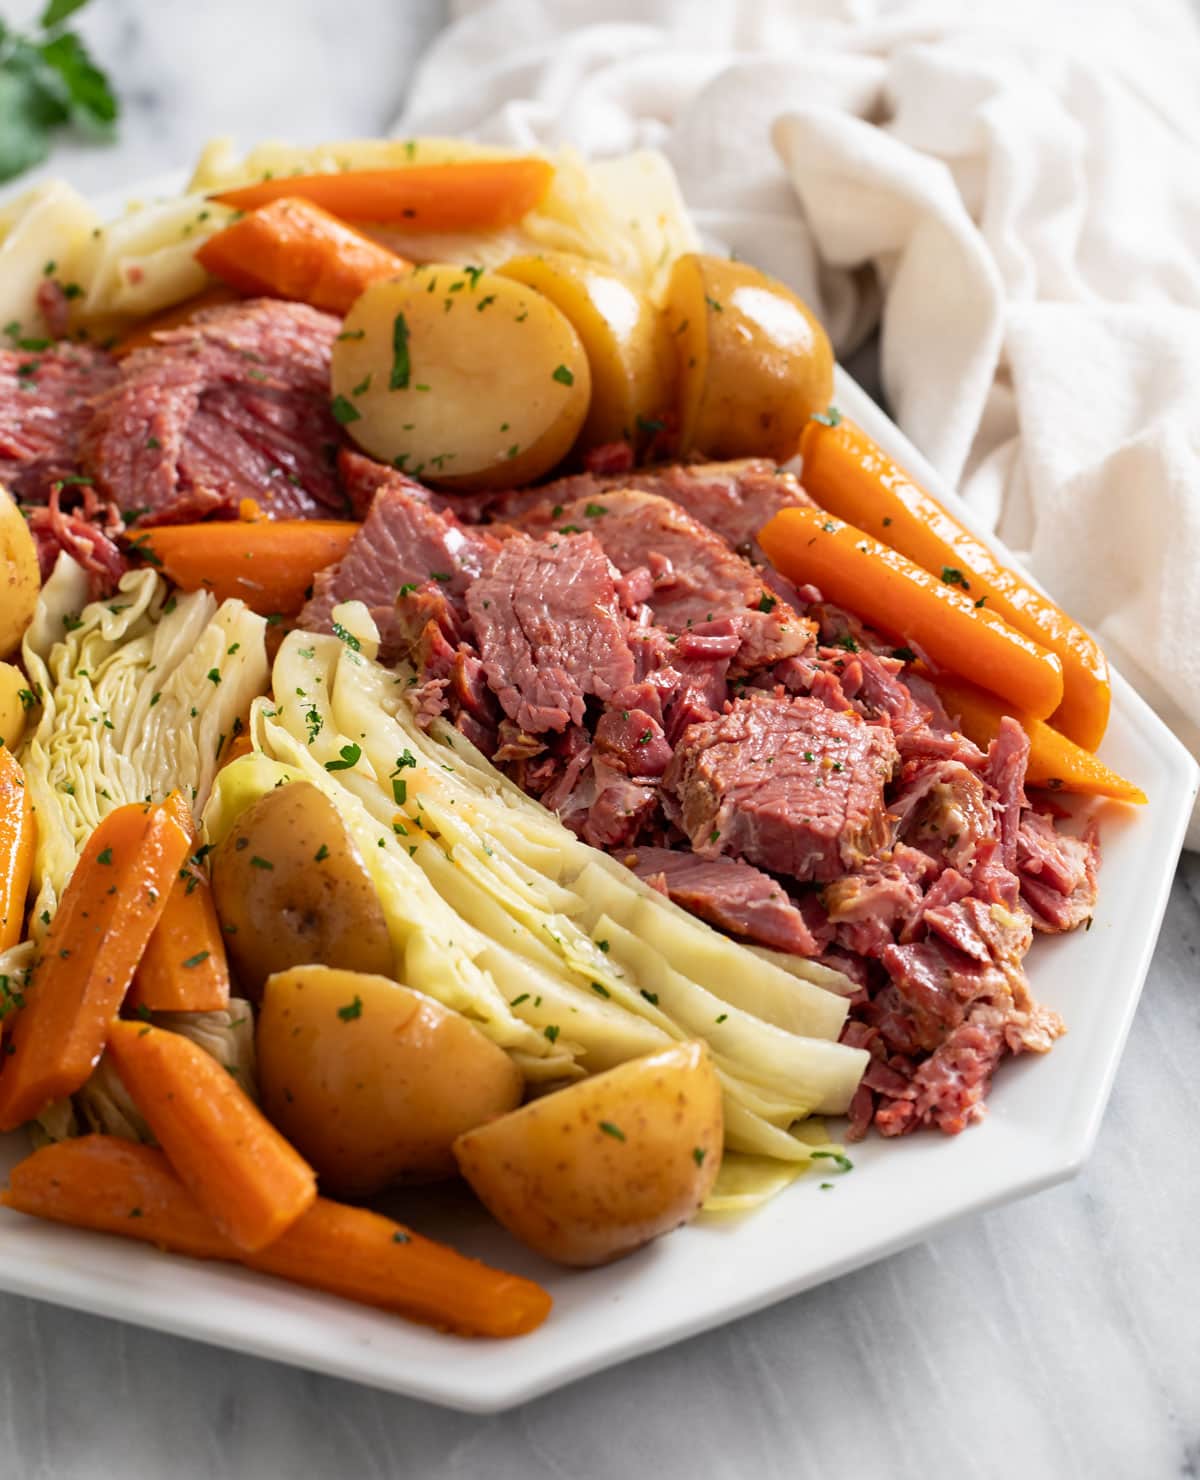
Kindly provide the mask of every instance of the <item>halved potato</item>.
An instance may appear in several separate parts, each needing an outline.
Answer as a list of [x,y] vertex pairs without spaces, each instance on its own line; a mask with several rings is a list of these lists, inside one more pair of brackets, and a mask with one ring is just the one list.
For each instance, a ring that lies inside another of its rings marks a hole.
[[550,251],[511,259],[498,272],[542,293],[564,313],[580,336],[591,371],[591,402],[578,443],[583,450],[623,439],[636,443],[648,423],[659,420],[671,404],[673,358],[661,316],[647,297],[635,289],[618,270],[572,253]]
[[394,969],[394,955],[383,911],[367,868],[331,801],[308,782],[295,782],[266,794],[241,814],[212,856],[213,893],[229,957],[244,995],[257,1001],[268,976],[293,966],[314,963],[383,975]]
[[524,1080],[510,1058],[463,1015],[410,988],[382,977],[318,966],[298,966],[267,979],[257,1026],[258,1076],[264,1111],[317,1170],[323,1191],[351,1197],[367,1196],[400,1180],[423,1181],[454,1176],[456,1168],[451,1148],[457,1135],[520,1104]]
[[16,649],[33,616],[41,586],[40,569],[35,543],[24,518],[15,502],[5,489],[0,485],[0,658],[6,657]]
[[27,710],[33,706],[34,698],[25,675],[14,665],[0,662],[0,743],[14,751],[24,734]]
[[406,471],[451,488],[509,487],[535,479],[558,463],[575,441],[587,412],[591,387],[588,363],[578,334],[561,311],[539,293],[506,277],[456,266],[426,264],[404,277],[372,284],[351,308],[332,355],[333,412],[365,451]]
[[690,1041],[632,1061],[548,1095],[459,1137],[453,1148],[461,1173],[498,1221],[539,1253],[567,1265],[590,1266],[611,1261],[689,1220],[699,1210],[716,1177],[722,1156],[723,1120],[720,1084],[705,1044]]
[[796,453],[804,426],[813,414],[827,409],[833,391],[833,356],[827,335],[804,303],[787,287],[747,264],[703,254],[687,254],[675,262],[664,313],[678,360],[678,404],[681,450],[719,459],[759,455],[783,461]]

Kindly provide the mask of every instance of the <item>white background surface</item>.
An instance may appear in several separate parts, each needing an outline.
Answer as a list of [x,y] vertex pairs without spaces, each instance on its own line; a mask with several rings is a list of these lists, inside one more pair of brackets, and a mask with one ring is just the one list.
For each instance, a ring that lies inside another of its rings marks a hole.
[[[968,1222],[920,1247],[688,1344],[637,1361],[504,1416],[476,1419],[12,1297],[0,1297],[0,1477],[253,1477],[487,1477],[800,1476],[1196,1476],[1200,1471],[1200,1104],[1195,1072],[1200,1046],[1200,859],[1182,865],[1151,974],[1093,1161],[1076,1182]],[[427,0],[299,0],[290,4],[225,0],[95,0],[84,26],[128,105],[121,145],[111,150],[60,148],[51,167],[95,193],[190,159],[207,135],[320,137],[378,132],[396,112],[415,53],[439,21],[440,6]],[[4,8],[15,19],[34,8],[22,2]]]

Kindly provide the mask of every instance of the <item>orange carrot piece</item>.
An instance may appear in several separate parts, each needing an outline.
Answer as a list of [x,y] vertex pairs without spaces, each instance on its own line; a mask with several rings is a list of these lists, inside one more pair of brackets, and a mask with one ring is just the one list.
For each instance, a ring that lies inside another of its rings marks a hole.
[[179,1034],[129,1020],[112,1022],[105,1052],[180,1179],[225,1235],[241,1249],[255,1253],[273,1242],[311,1206],[316,1196],[316,1175],[310,1166],[260,1111],[223,1066],[196,1044]]
[[220,600],[238,598],[259,615],[296,615],[317,572],[340,559],[361,525],[347,521],[262,519],[152,527],[139,535],[137,550],[149,550],[167,577],[184,590],[208,589]]
[[975,676],[984,687],[1040,718],[1053,713],[1062,699],[1062,667],[1060,659],[986,609],[977,609],[970,597],[853,527],[819,510],[791,506],[775,515],[758,535],[760,544],[775,567],[797,584],[812,583],[830,600],[851,609],[871,625],[917,645],[941,667]]
[[136,803],[117,808],[100,822],[85,845],[48,932],[32,984],[25,990],[26,1005],[18,1012],[0,1075],[0,1131],[13,1130],[38,1114],[49,1102],[76,1092],[87,1081],[102,1051],[110,1021],[118,1011],[146,945],[164,909],[170,889],[190,847],[190,831],[181,820],[187,806],[176,792],[162,804],[148,808]]
[[1096,756],[1041,720],[1020,712],[966,681],[941,674],[932,680],[950,717],[957,721],[963,735],[985,749],[998,732],[1002,718],[1010,714],[1025,730],[1031,744],[1026,776],[1027,783],[1056,790],[1106,797],[1136,804],[1146,804],[1147,798],[1144,792],[1099,761]]
[[195,1257],[236,1261],[252,1269],[466,1335],[509,1337],[525,1334],[541,1324],[551,1308],[551,1296],[537,1284],[467,1258],[376,1213],[320,1198],[281,1238],[257,1254],[249,1254],[224,1238],[174,1173],[162,1151],[111,1137],[91,1135],[48,1145],[14,1166],[0,1204],[32,1216],[149,1242],[162,1249]]
[[1063,700],[1051,718],[1055,727],[1087,750],[1096,750],[1106,730],[1112,697],[1106,658],[1095,640],[1053,603],[1001,562],[936,500],[911,480],[856,423],[843,418],[834,426],[810,419],[801,441],[804,486],[819,505],[902,554],[932,574],[949,581],[1061,659],[1063,667]]
[[215,199],[248,212],[283,197],[302,197],[343,220],[395,224],[425,231],[457,231],[514,225],[543,199],[554,175],[554,167],[545,159],[530,157],[282,177],[220,192]]
[[121,338],[113,348],[112,353],[120,358],[136,349],[146,347],[155,343],[154,335],[186,325],[200,311],[238,301],[241,296],[229,287],[214,285],[179,304],[141,322],[138,327]]
[[22,936],[26,898],[32,869],[36,836],[33,808],[26,788],[22,768],[10,750],[0,745],[0,951],[6,950],[18,943]]
[[[126,1007],[168,1012],[201,1012],[221,1010],[229,1005],[230,979],[224,942],[212,895],[209,876],[202,866],[190,860],[180,871],[173,884],[164,911],[146,947],[126,999]],[[191,847],[195,847],[196,834],[192,832]]]
[[409,272],[411,263],[306,199],[289,196],[271,201],[215,234],[196,250],[196,260],[209,272],[245,294],[268,294],[298,301],[343,316],[370,283]]

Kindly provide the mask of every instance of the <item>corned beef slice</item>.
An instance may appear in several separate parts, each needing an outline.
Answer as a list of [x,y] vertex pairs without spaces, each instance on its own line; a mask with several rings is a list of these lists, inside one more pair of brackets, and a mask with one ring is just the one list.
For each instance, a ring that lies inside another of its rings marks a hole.
[[300,613],[300,625],[309,630],[330,631],[332,609],[344,600],[364,601],[381,631],[381,659],[387,663],[407,654],[412,640],[411,626],[397,616],[396,601],[403,587],[412,585],[414,594],[439,590],[456,606],[499,544],[486,530],[465,528],[451,516],[434,511],[410,490],[407,479],[396,473],[378,490],[366,519],[341,561],[316,575],[313,595]]
[[768,592],[754,568],[677,505],[654,494],[615,489],[598,502],[586,497],[564,505],[554,527],[559,532],[585,531],[593,535],[622,576],[649,572],[649,588],[645,599],[657,624],[675,635],[714,619],[733,618],[740,643],[730,671],[741,674],[804,651],[811,644],[812,626]]
[[852,712],[836,713],[811,698],[757,697],[736,700],[724,716],[686,730],[663,782],[673,797],[676,819],[701,857],[728,853],[799,880],[829,881],[862,864],[888,841],[890,828],[884,802],[884,786],[898,760],[890,729],[867,723]]
[[612,568],[595,539],[585,534],[534,540],[518,537],[505,542],[483,575],[473,582],[465,597],[490,685],[506,713],[528,734],[559,730],[583,720],[587,695],[604,701],[634,680],[634,666],[616,596]]
[[[36,544],[42,581],[49,579],[60,553],[65,550],[87,573],[89,580],[89,599],[95,600],[112,593],[128,567],[127,560],[115,541],[125,526],[113,502],[99,499],[88,484],[65,489],[56,483],[51,487],[48,504],[27,510],[29,528]],[[76,496],[76,506],[70,509],[62,507],[67,492]]]
[[53,484],[78,473],[79,440],[92,415],[92,399],[108,389],[117,380],[118,368],[109,354],[84,346],[61,344],[39,351],[0,350],[0,481],[15,498],[27,503],[48,503]]
[[208,309],[185,326],[156,334],[156,343],[127,355],[120,368],[120,379],[101,396],[81,442],[81,454],[98,487],[126,512],[145,510],[139,523],[179,522],[236,509],[242,498],[254,498],[266,514],[280,518],[327,517],[345,510],[333,463],[341,432],[329,409],[330,353],[341,321],[302,304],[262,299]]
[[801,914],[778,881],[742,861],[726,858],[702,859],[691,853],[656,847],[640,847],[625,860],[641,878],[660,884],[672,900],[721,929],[782,951],[809,956],[816,954],[818,948]]
[[615,489],[645,492],[670,500],[740,553],[765,564],[756,540],[757,533],[781,508],[812,505],[793,474],[779,471],[773,463],[763,459],[747,459],[727,463],[679,464],[630,472],[618,469],[606,474],[591,472],[569,476],[539,488],[525,489],[502,497],[493,506],[494,517],[518,521],[523,527],[545,531],[564,521],[560,510],[573,503],[604,502],[598,496]]

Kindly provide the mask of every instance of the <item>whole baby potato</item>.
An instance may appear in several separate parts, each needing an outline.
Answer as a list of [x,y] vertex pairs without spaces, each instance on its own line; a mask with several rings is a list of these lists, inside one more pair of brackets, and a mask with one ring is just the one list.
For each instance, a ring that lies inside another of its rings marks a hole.
[[213,893],[229,958],[244,994],[256,1002],[269,975],[293,966],[313,963],[381,974],[394,970],[394,955],[382,907],[363,859],[330,800],[312,784],[298,781],[271,791],[241,813],[212,857]]
[[33,617],[41,586],[40,569],[35,543],[24,518],[15,502],[5,489],[0,485],[0,658],[5,658],[17,648],[26,629]]
[[723,1141],[722,1091],[705,1044],[689,1042],[631,1061],[546,1096],[460,1136],[453,1147],[460,1171],[492,1214],[517,1237],[543,1255],[566,1265],[589,1266],[611,1261],[688,1221],[699,1210],[719,1171]]
[[636,443],[648,423],[659,420],[670,405],[673,358],[661,318],[654,305],[615,269],[569,252],[548,251],[509,260],[499,272],[542,293],[562,311],[580,335],[591,371],[591,402],[577,445],[584,450],[622,440]]
[[366,452],[411,474],[453,489],[515,486],[536,479],[560,461],[574,443],[589,408],[590,372],[580,337],[566,317],[548,298],[516,281],[477,269],[427,263],[406,276],[371,284],[353,305],[332,353],[333,413]]
[[382,977],[317,966],[300,966],[271,976],[266,983],[257,1026],[258,1075],[264,1111],[317,1170],[323,1190],[350,1197],[364,1197],[398,1181],[453,1177],[456,1169],[451,1147],[458,1135],[520,1104],[524,1080],[509,1056],[461,1014],[412,989]]
[[24,674],[12,664],[0,662],[0,742],[10,750],[15,750],[24,733],[27,709],[33,706],[34,697]]
[[758,455],[783,461],[794,455],[809,417],[828,408],[833,392],[833,355],[827,335],[805,304],[787,287],[748,264],[702,254],[686,254],[674,264],[664,313],[678,359],[678,406],[681,450],[719,459]]

